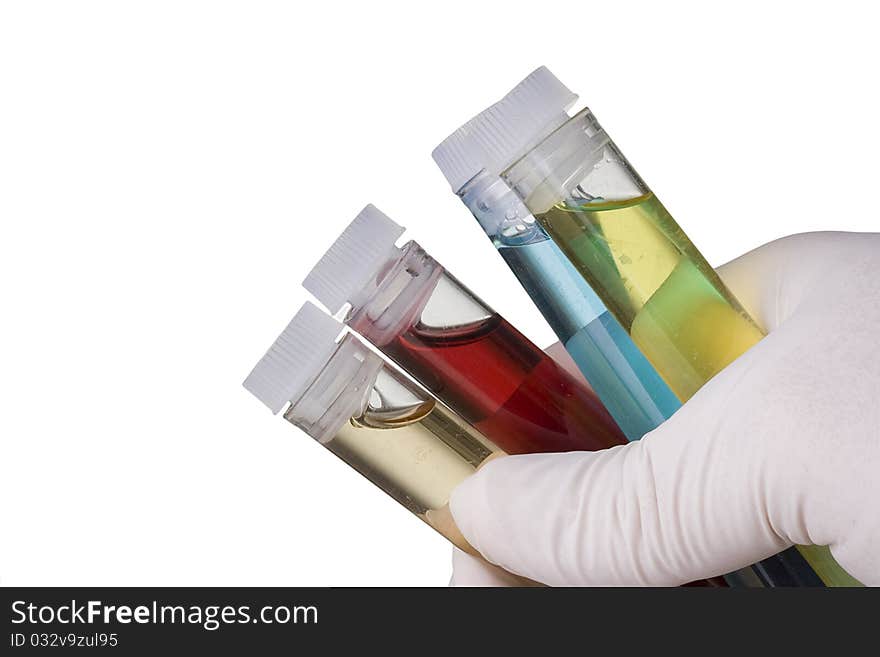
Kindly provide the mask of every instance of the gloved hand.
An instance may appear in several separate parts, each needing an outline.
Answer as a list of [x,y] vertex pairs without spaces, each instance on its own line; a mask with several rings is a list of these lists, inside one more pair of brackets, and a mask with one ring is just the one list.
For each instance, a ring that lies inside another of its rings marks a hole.
[[[724,281],[769,335],[711,380],[667,422],[637,442],[599,452],[510,456],[493,460],[455,490],[450,503],[453,518],[469,543],[503,569],[550,585],[675,585],[736,570],[796,544],[829,545],[840,566],[867,585],[880,583],[880,234],[812,233],[777,240],[741,257],[718,270]],[[452,584],[509,585],[507,574],[457,550]]]

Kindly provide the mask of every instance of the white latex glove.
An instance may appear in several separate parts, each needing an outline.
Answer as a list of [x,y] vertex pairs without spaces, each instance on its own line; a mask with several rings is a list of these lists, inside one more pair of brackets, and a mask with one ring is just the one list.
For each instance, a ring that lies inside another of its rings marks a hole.
[[[769,335],[710,381],[669,420],[637,442],[599,452],[511,456],[494,460],[456,488],[451,499],[451,513],[467,540],[491,562],[507,570],[550,585],[675,585],[735,570],[797,544],[829,545],[834,557],[851,574],[866,584],[880,585],[880,234],[816,233],[789,237],[770,243],[726,265],[718,273]],[[456,551],[452,584],[501,585],[509,583],[504,574],[480,565],[477,559]]]

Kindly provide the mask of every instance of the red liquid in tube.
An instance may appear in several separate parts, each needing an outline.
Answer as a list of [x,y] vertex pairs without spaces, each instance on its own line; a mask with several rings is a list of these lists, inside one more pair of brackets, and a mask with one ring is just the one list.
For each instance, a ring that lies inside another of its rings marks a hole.
[[592,391],[539,349],[500,316],[494,315],[466,331],[421,330],[417,324],[383,347],[383,351],[400,364],[425,386],[444,400],[483,433],[510,454],[587,450],[592,451],[626,443],[625,437]]

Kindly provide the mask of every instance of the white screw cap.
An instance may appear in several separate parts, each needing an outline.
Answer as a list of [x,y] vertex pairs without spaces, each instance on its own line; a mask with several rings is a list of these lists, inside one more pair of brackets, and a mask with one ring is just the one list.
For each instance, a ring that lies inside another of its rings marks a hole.
[[372,205],[367,205],[346,228],[311,271],[303,282],[303,286],[333,313],[338,312],[344,304],[357,302],[358,293],[365,289],[381,268],[396,252],[395,242],[406,230]]
[[278,413],[288,402],[298,400],[317,377],[330,359],[337,347],[336,339],[344,329],[343,325],[311,303],[306,302],[260,360],[243,383],[244,387],[268,407],[274,413]]
[[456,194],[472,178],[485,169],[496,176],[568,118],[566,111],[577,101],[577,95],[572,92],[545,67],[541,66],[524,79],[500,100],[460,127],[436,147],[431,155]]

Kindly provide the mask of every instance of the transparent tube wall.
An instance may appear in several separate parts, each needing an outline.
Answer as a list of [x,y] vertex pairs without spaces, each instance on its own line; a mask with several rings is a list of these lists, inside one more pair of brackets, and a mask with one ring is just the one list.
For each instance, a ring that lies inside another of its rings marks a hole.
[[347,336],[319,375],[301,398],[293,402],[284,414],[285,418],[319,440],[325,447],[459,547],[472,551],[455,527],[445,509],[453,489],[489,458],[504,453],[455,413],[421,388],[387,365],[364,345],[351,336]]
[[483,228],[502,257],[516,276],[609,412],[630,440],[637,440],[668,418],[680,405],[679,400],[634,343],[628,334],[520,200],[502,179],[484,172],[472,179],[458,194]]
[[601,449],[627,442],[624,435],[594,393],[461,284],[415,243],[410,241],[380,276],[369,299],[352,311],[348,324],[430,391],[508,453],[552,452]]
[[[583,110],[555,131],[501,175],[510,187],[514,189],[534,216],[610,310],[681,401],[687,400],[708,380],[762,338],[764,334],[722,282],[719,277],[605,133],[589,110]],[[826,585],[855,583],[832,559],[826,547],[807,546],[798,548]]]

